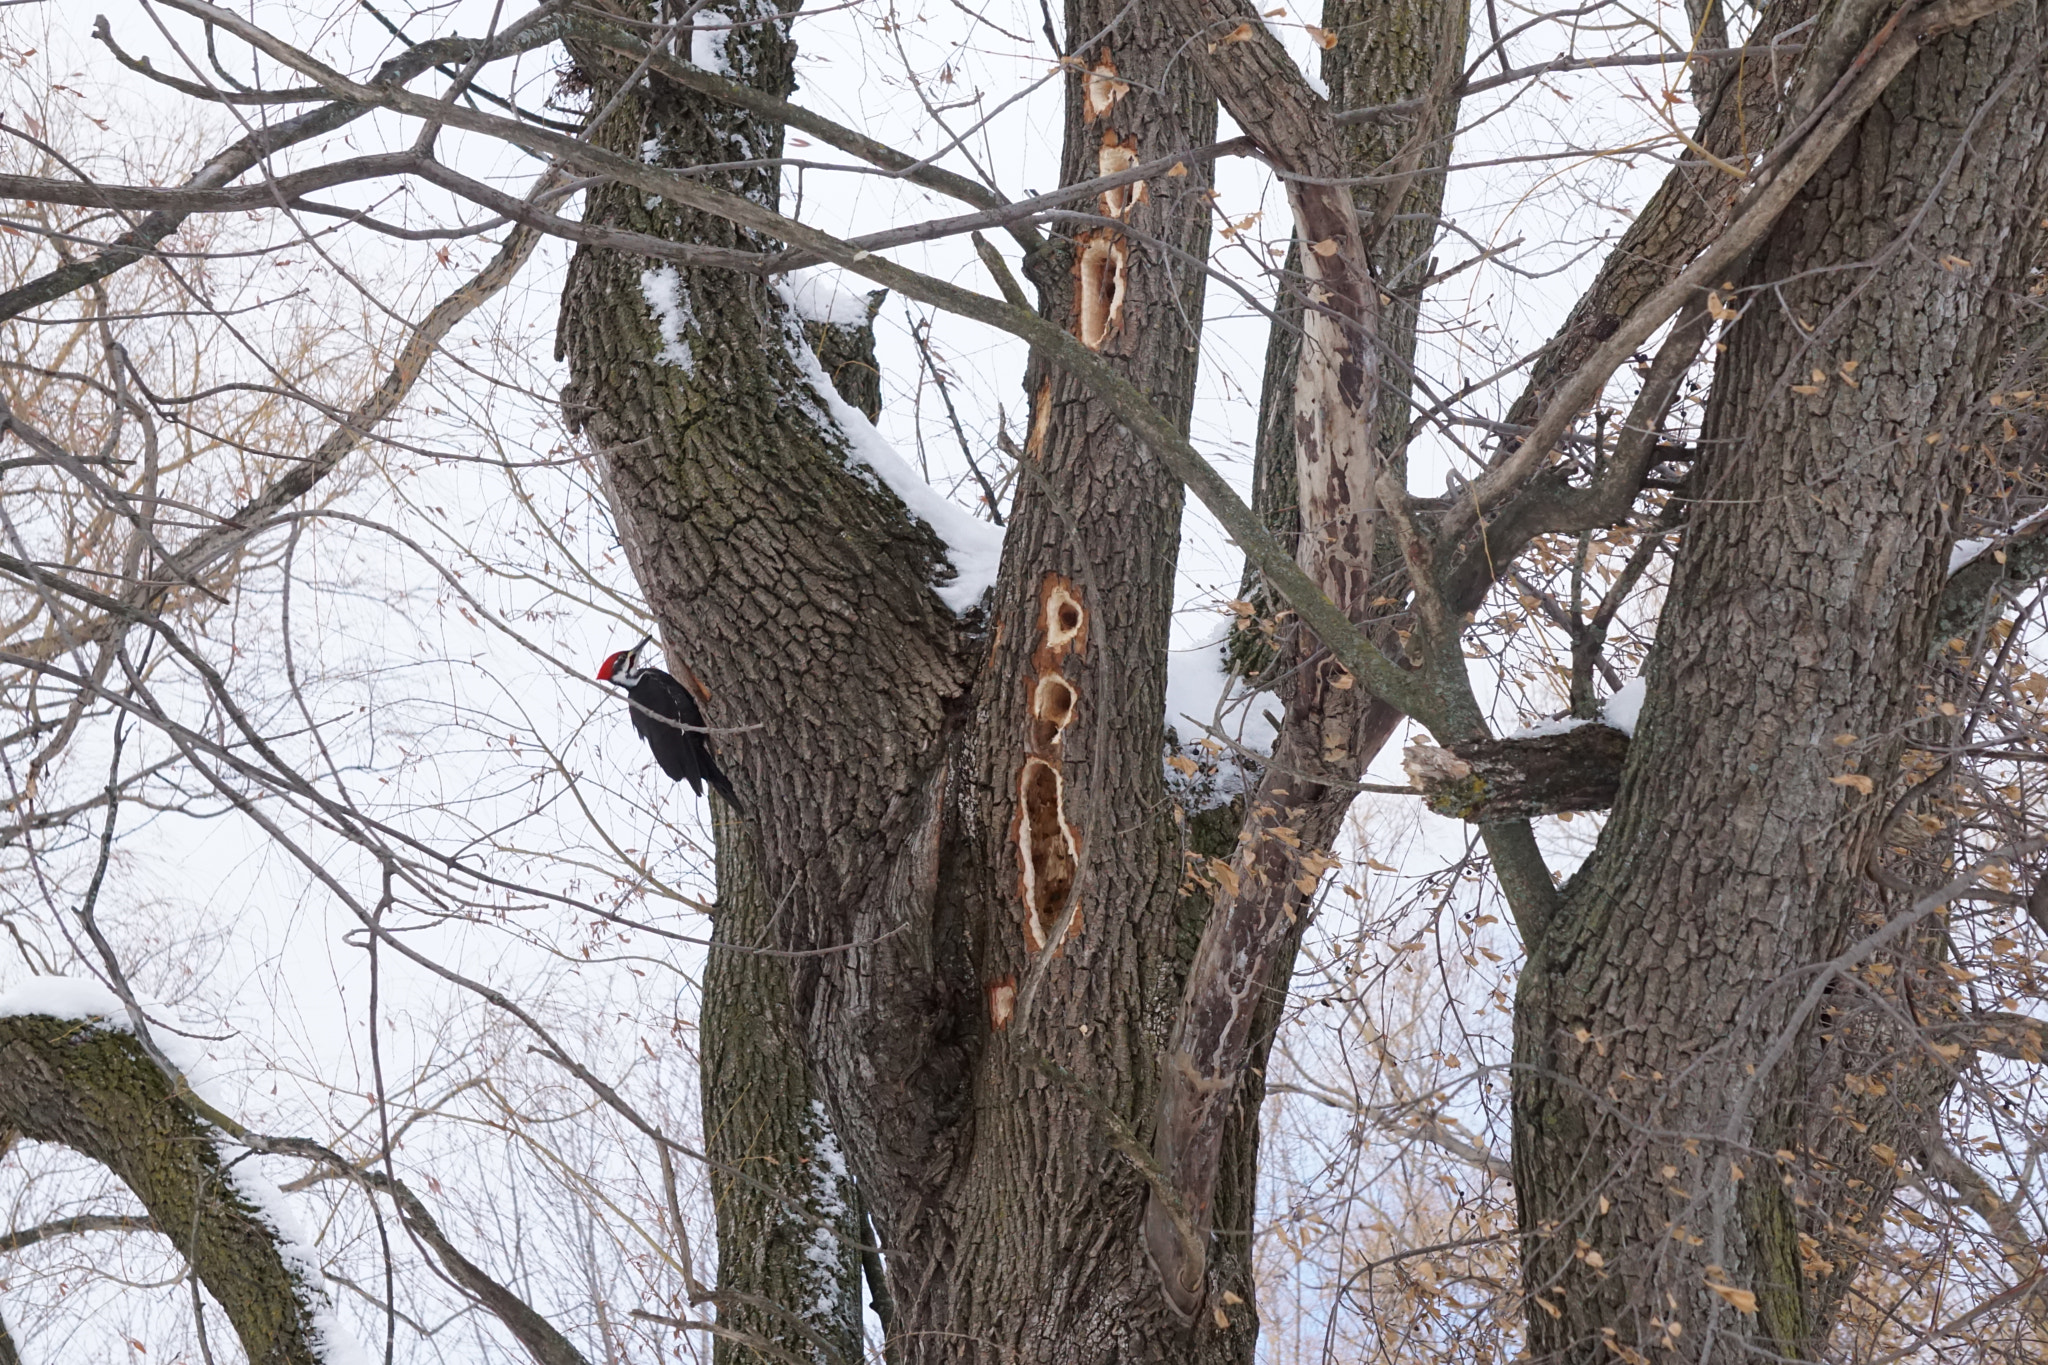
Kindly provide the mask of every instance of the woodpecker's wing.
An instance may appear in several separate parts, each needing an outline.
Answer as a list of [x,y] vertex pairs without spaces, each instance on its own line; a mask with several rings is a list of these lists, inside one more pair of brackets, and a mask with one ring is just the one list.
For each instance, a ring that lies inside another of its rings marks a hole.
[[703,719],[698,703],[685,687],[665,671],[647,668],[628,693],[635,730],[647,741],[659,765],[672,780],[689,782],[694,790],[701,793],[707,756],[702,732],[682,727],[702,727]]

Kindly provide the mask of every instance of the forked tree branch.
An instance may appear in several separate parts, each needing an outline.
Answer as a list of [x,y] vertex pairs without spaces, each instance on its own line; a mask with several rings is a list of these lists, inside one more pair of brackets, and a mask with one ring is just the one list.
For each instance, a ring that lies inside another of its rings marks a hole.
[[1505,460],[1483,472],[1447,513],[1442,539],[1454,543],[1482,516],[1515,495],[1549,462],[1554,447],[1583,410],[1599,398],[1610,376],[1682,307],[1716,285],[1732,266],[1763,238],[1781,214],[1924,45],[2006,8],[2014,0],[1944,0],[1883,27],[1832,101],[1799,140],[1747,190],[1747,201],[1730,224],[1673,279],[1636,306],[1616,329],[1556,391],[1530,431]]
[[471,109],[451,107],[408,90],[376,88],[355,82],[233,13],[198,0],[166,0],[171,7],[215,23],[343,98],[369,102],[396,112],[494,136],[547,157],[578,173],[604,176],[790,244],[907,297],[986,324],[1019,337],[1075,375],[1120,416],[1202,502],[1337,658],[1377,694],[1429,725],[1440,712],[1430,693],[1411,675],[1388,659],[1308,578],[1265,529],[1239,495],[1137,387],[1121,377],[1069,331],[1029,311],[907,268],[739,196],[549,131]]

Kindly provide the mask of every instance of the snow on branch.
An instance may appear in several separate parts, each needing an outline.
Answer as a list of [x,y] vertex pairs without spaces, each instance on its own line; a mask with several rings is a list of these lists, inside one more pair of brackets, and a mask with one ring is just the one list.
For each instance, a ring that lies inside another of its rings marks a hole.
[[146,1054],[119,1000],[95,982],[42,977],[0,997],[0,1069],[10,1080],[0,1091],[0,1126],[14,1128],[33,1140],[63,1145],[102,1164],[123,1181],[181,1253],[234,1326],[249,1359],[286,1365],[358,1365],[368,1359],[337,1323],[315,1252],[299,1235],[284,1196],[235,1158],[242,1148],[202,1115],[188,1086],[178,1084]]

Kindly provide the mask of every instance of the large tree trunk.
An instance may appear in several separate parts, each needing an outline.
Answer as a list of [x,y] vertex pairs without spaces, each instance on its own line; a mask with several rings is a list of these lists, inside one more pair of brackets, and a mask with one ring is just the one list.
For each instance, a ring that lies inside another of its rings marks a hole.
[[[871,1208],[894,1292],[893,1348],[907,1361],[1012,1356],[1046,1361],[1248,1359],[1254,1320],[1176,1322],[1165,1311],[1137,1234],[1146,1185],[1140,1141],[1158,1085],[1157,1060],[1193,938],[1182,888],[1182,831],[1161,778],[1163,690],[1182,490],[1163,465],[1072,381],[1034,366],[1032,432],[986,631],[940,606],[941,547],[889,493],[847,466],[848,436],[818,401],[779,296],[754,280],[688,271],[647,282],[644,262],[586,250],[572,270],[561,331],[574,376],[564,402],[600,451],[624,542],[677,664],[701,682],[713,725],[751,727],[718,742],[753,824],[752,862],[724,856],[720,936],[746,942],[740,912],[750,904],[793,960],[791,1030]],[[1101,199],[1094,222],[1030,266],[1052,315],[1143,387],[1184,426],[1192,396],[1209,208],[1200,167]],[[1213,105],[1180,61],[1180,37],[1142,14],[1086,2],[1067,15],[1083,69],[1071,78],[1066,181],[1213,139]],[[773,1008],[739,983],[742,955],[718,953],[706,1001],[707,1123],[790,1130],[804,1079],[775,1049],[707,1035],[745,1020],[771,1035]],[[671,91],[626,102],[598,137],[679,164],[772,153],[773,129]],[[730,1141],[720,1153],[722,1289],[774,1291],[776,1278],[744,1260],[743,1236],[771,1231],[772,1209],[738,1183],[763,1165]],[[629,193],[599,191],[590,216],[669,236],[723,243],[731,230]],[[736,31],[727,55],[745,80],[787,90],[787,52],[773,23]],[[579,53],[601,102],[627,72]],[[1219,1296],[1251,1297],[1241,1256],[1219,1268]],[[746,972],[766,984],[779,969],[757,959]],[[728,1294],[721,1314],[745,1321],[746,1306]],[[782,1092],[743,1100],[745,1082]],[[669,299],[667,332],[650,309]]]
[[[598,451],[624,548],[661,628],[671,670],[701,687],[713,726],[756,727],[714,741],[752,817],[755,839],[729,826],[721,837],[720,940],[708,964],[703,1040],[706,1142],[714,1158],[720,1249],[721,1360],[750,1338],[815,1361],[858,1347],[859,1226],[817,1172],[831,1167],[830,1136],[814,1110],[802,1015],[792,1007],[790,958],[749,955],[868,942],[872,948],[804,959],[803,986],[814,996],[823,977],[886,985],[885,1006],[865,1016],[881,1112],[852,1169],[875,1171],[882,1151],[939,1151],[959,1100],[954,1090],[911,1104],[900,1099],[903,1080],[923,1068],[958,1078],[951,1030],[965,981],[958,956],[931,952],[928,917],[899,913],[904,862],[887,855],[921,835],[927,865],[948,706],[966,677],[958,626],[930,586],[947,569],[939,539],[847,456],[848,443],[813,384],[799,324],[767,281],[726,272],[684,270],[586,248],[573,260],[558,336],[572,369],[563,408]],[[779,155],[781,126],[653,80],[616,109],[595,139],[609,150],[679,166]],[[787,96],[794,53],[783,22],[766,3],[726,7],[699,41],[719,45],[735,79]],[[591,193],[588,219],[691,242],[750,246],[732,225],[611,185]],[[603,50],[572,48],[601,108],[633,66]],[[734,189],[772,205],[779,180],[772,168],[731,175]]]
[[1854,946],[1909,905],[1877,891],[1867,872],[1893,796],[1902,733],[1911,725],[1967,465],[1957,434],[1995,359],[2004,292],[2026,260],[2047,164],[2040,8],[2026,3],[1926,48],[1801,194],[1756,255],[1745,283],[1779,282],[1733,329],[1717,370],[1680,558],[1660,624],[1647,701],[1599,847],[1530,951],[1518,998],[1514,1110],[1531,1348],[1537,1359],[1591,1361],[1673,1345],[1692,1360],[1817,1355],[1871,1219],[1897,1178],[1895,1161],[1946,1084],[1911,1049],[1911,1021],[1949,1008],[1939,993],[1857,970],[1881,945]]
[[[1010,1358],[1050,1361],[1248,1360],[1255,1322],[1247,1313],[1180,1324],[1165,1313],[1136,1232],[1147,1189],[1139,1143],[1159,1087],[1158,1062],[1190,948],[1183,870],[1184,835],[1165,788],[1162,745],[1167,654],[1183,494],[1176,476],[1079,383],[1036,362],[1027,377],[1033,413],[991,616],[992,639],[956,771],[960,841],[948,879],[965,892],[961,925],[974,957],[984,1043],[972,1076],[971,1141],[939,1190],[891,1209],[885,1240],[929,1255],[897,1296],[911,1359]],[[1037,268],[1045,311],[1145,391],[1184,431],[1193,397],[1210,215],[1207,166],[1190,162],[1188,171],[1077,206],[1098,215]],[[1063,183],[1214,140],[1214,102],[1187,62],[1183,37],[1140,6],[1073,0],[1064,17],[1079,69],[1070,74]],[[1218,1295],[1252,1296],[1243,1258],[1219,1268]]]

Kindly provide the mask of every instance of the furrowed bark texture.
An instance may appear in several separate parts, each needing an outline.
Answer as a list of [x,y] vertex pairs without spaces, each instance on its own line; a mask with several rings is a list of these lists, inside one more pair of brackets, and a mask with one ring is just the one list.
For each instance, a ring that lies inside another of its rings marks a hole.
[[[930,933],[947,708],[965,680],[954,622],[930,587],[947,570],[937,538],[857,464],[815,384],[822,382],[795,319],[770,284],[737,274],[677,269],[607,251],[582,249],[572,264],[558,336],[572,373],[563,408],[597,450],[628,559],[661,627],[672,671],[701,687],[710,724],[740,729],[713,741],[746,806],[759,842],[723,853],[726,872],[747,861],[719,935],[740,944],[764,933],[772,906],[777,949],[835,948],[785,967],[714,953],[706,1025],[729,1036],[706,1040],[706,1122],[735,1165],[721,1173],[722,1288],[796,1312],[825,1341],[859,1341],[857,1238],[841,1243],[832,1273],[797,1303],[780,1296],[822,1273],[794,1211],[814,1205],[820,1141],[802,1074],[807,1056],[857,1171],[882,1183],[877,1200],[908,1201],[949,1155],[961,1068],[949,1029],[966,970],[936,953]],[[778,125],[653,81],[624,102],[596,136],[607,149],[681,166],[779,155]],[[738,80],[785,96],[793,86],[787,26],[769,3],[724,8],[711,35]],[[589,220],[710,245],[761,247],[732,225],[612,186],[591,193]],[[571,45],[600,106],[634,69],[622,57]],[[802,1334],[772,1314],[740,1309],[743,1322],[788,1346]],[[796,1059],[730,1031],[759,1026],[803,1045]],[[737,191],[774,203],[774,171],[736,174]],[[731,1182],[765,1165],[776,1182],[740,1195]],[[780,995],[756,996],[780,970],[792,981]]]
[[[1184,1326],[1165,1312],[1138,1233],[1147,1190],[1140,1142],[1158,1095],[1160,1059],[1191,946],[1179,827],[1164,782],[1161,722],[1183,490],[1169,468],[1078,382],[1035,364],[1027,378],[1034,409],[994,607],[992,649],[977,685],[973,740],[961,757],[962,817],[977,897],[968,914],[988,1039],[974,1078],[973,1146],[942,1196],[952,1208],[932,1280],[897,1294],[900,1313],[980,1344],[910,1340],[910,1359],[974,1358],[1046,1361],[1249,1361],[1256,1325],[1243,1236],[1216,1269],[1215,1289],[1247,1304]],[[1192,400],[1209,233],[1206,168],[1104,195],[1090,208],[1106,222],[1077,229],[1053,269],[1040,268],[1045,311],[1145,391],[1185,431]],[[1215,137],[1214,99],[1187,60],[1183,36],[1147,7],[1079,0],[1064,15],[1079,67],[1070,78],[1062,182],[1071,183]]]
[[[987,634],[947,613],[932,593],[942,547],[845,460],[845,444],[813,399],[777,296],[757,283],[584,251],[573,266],[561,331],[574,376],[564,402],[599,450],[628,552],[678,667],[702,683],[713,725],[754,727],[718,740],[758,836],[758,876],[776,947],[809,952],[790,967],[795,1033],[886,1248],[894,1311],[890,1349],[904,1361],[1023,1358],[1050,1361],[1249,1360],[1254,1319],[1185,1328],[1164,1312],[1137,1233],[1146,1188],[1138,1139],[1156,1093],[1158,1057],[1189,950],[1178,829],[1163,788],[1161,712],[1181,491],[1164,466],[1075,384],[1034,369],[1032,431]],[[1186,423],[1196,351],[1208,209],[1199,172],[1109,194],[1056,260],[1033,261],[1050,312]],[[1179,61],[1180,38],[1141,12],[1079,4],[1067,19],[1082,37],[1064,171],[1069,182],[1214,136],[1211,102]],[[654,98],[626,102],[599,139],[635,156],[650,138],[670,165],[774,154],[773,130],[656,85]],[[593,196],[592,219],[714,246],[739,242],[727,227],[606,189]],[[791,1067],[706,1036],[706,1059],[783,1093],[767,1103],[786,1122],[800,1082]],[[727,54],[752,84],[787,90],[787,54],[767,39],[734,38]],[[579,51],[601,101],[627,70]],[[706,1117],[748,1111],[717,1074]],[[1251,1297],[1242,1258],[1217,1273],[1226,1291]],[[753,994],[729,977],[706,1008]]]
[[[1941,1078],[1901,1075],[1881,1117],[1869,1104],[1873,1080],[1842,1058],[1912,1057],[1898,1036],[1854,1037],[1888,1016],[1854,1010],[1879,974],[1824,976],[1824,966],[1902,905],[1875,894],[1866,876],[1943,590],[1954,507],[1968,471],[1955,439],[1993,364],[2007,292],[2027,258],[2047,161],[2041,7],[2022,4],[1927,46],[1796,200],[1754,258],[1745,284],[1778,281],[1782,305],[1753,311],[1734,329],[1716,375],[1683,545],[1660,624],[1647,701],[1599,847],[1529,955],[1517,1002],[1514,1168],[1522,1214],[1531,1353],[1539,1360],[1593,1361],[1666,1344],[1671,1323],[1690,1358],[1719,1362],[1820,1353],[1866,1223],[1897,1179],[1890,1157],[1942,1092]],[[1911,1009],[1938,1019],[1953,1007],[1924,984]],[[1837,781],[1853,765],[1878,783],[1872,796]],[[1802,1006],[1822,980],[1837,999],[1819,1010]]]
[[771,908],[747,825],[722,806],[718,829],[717,944],[707,954],[699,1028],[704,1139],[718,1229],[718,1336],[713,1349],[718,1364],[788,1359],[859,1362],[862,1352],[859,1244],[865,1241],[858,1192],[813,1086],[791,1003],[789,959],[779,954]]
[[329,1358],[320,1316],[332,1310],[316,1271],[286,1258],[287,1247],[264,1213],[241,1194],[219,1142],[223,1135],[188,1107],[130,1034],[77,1019],[26,1015],[0,1020],[0,1129],[17,1129],[30,1139],[64,1145],[106,1166],[132,1191],[229,1318],[252,1365],[315,1365]]
[[[1339,38],[1322,62],[1331,102],[1318,101],[1295,71],[1256,42],[1220,45],[1207,64],[1227,109],[1285,167],[1323,179],[1379,173],[1397,177],[1356,194],[1341,188],[1290,184],[1298,237],[1288,263],[1307,266],[1299,287],[1285,290],[1267,361],[1255,486],[1264,516],[1295,543],[1297,562],[1358,622],[1385,616],[1372,605],[1387,562],[1376,544],[1376,480],[1404,447],[1416,300],[1380,293],[1423,278],[1458,104],[1453,94],[1465,41],[1466,8],[1459,4],[1397,1],[1330,6],[1323,23]],[[1184,1315],[1202,1310],[1207,1243],[1226,1151],[1236,1147],[1262,1096],[1265,1055],[1305,921],[1359,775],[1399,722],[1398,711],[1368,695],[1328,659],[1314,660],[1315,641],[1297,629],[1283,641],[1280,659],[1294,668],[1285,691],[1286,713],[1272,759],[1247,805],[1246,823],[1197,951],[1169,1049],[1154,1148],[1167,1188],[1147,1202],[1146,1241],[1169,1301]],[[1391,103],[1418,97],[1431,100],[1412,125],[1340,131],[1326,124],[1329,109],[1345,103]],[[1232,30],[1227,7],[1189,6],[1210,42]]]

